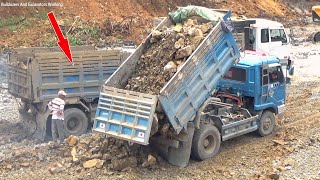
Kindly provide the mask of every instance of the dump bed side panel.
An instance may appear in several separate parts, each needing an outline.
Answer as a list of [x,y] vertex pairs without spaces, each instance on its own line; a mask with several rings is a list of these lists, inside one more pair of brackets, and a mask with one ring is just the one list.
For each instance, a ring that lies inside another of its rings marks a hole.
[[[17,48],[12,51],[9,56],[8,65],[8,89],[9,93],[10,93],[16,97],[20,98],[24,101],[33,101],[34,96],[32,90],[33,87],[32,82],[32,75],[34,72],[38,72],[38,69],[31,69],[32,65],[31,61],[33,61],[35,57],[35,53],[46,53],[61,52],[61,49],[58,47],[46,48],[42,48]],[[91,46],[81,46],[77,47],[71,47],[72,52],[81,51],[93,51],[95,47]]]
[[141,144],[146,145],[148,144],[149,137],[151,129],[153,117],[153,114],[155,110],[157,100],[156,96],[124,90],[106,86],[105,85],[100,94],[98,106],[96,113],[95,121],[93,126],[93,130],[98,132],[102,132],[107,134],[111,136]]
[[[180,71],[175,74],[175,75],[166,85],[161,91],[159,97],[162,107],[175,130],[178,134],[182,129],[186,127],[188,121],[192,121],[195,116],[198,109],[210,95],[215,88],[219,80],[232,65],[240,56],[236,43],[231,32],[225,31],[222,22],[219,22],[206,38],[189,58]],[[230,15],[229,12],[224,18],[225,22]]]
[[62,89],[66,91],[69,97],[80,97],[90,99],[98,98],[100,88],[104,81],[109,78],[114,71],[118,68],[121,63],[121,56],[119,50],[108,50],[106,51],[95,51],[77,52],[73,52],[73,57],[74,65],[71,65],[63,53],[58,52],[52,53],[35,53],[35,60],[32,64],[32,78],[34,98],[34,102],[38,102],[55,97],[58,91]]

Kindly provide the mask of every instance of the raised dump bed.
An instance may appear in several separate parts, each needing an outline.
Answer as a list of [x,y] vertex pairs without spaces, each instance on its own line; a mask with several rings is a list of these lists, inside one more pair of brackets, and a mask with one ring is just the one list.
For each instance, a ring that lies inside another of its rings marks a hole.
[[[151,33],[146,39],[137,49],[119,68],[105,83],[101,91],[93,129],[95,131],[105,133],[114,137],[145,145],[149,144],[149,139],[152,126],[157,124],[157,119],[153,117],[158,101],[177,135],[184,129],[186,130],[188,122],[193,121],[198,110],[215,88],[219,79],[240,56],[236,43],[232,35],[230,25],[230,11],[214,10],[221,13],[221,17],[214,27],[200,44],[185,62],[181,69],[179,69],[166,85],[162,89],[158,95],[153,95],[130,91],[124,89],[127,84],[128,80],[133,73],[139,59],[150,45]],[[164,27],[169,27],[175,23],[169,18],[165,18],[156,28],[157,31]]]

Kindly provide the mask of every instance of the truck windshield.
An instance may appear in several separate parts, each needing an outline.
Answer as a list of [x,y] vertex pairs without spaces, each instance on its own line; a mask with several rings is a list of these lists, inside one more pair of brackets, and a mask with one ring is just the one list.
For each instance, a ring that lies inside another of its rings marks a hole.
[[244,69],[233,67],[232,66],[226,74],[225,73],[224,79],[232,80],[234,81],[245,82],[246,80],[246,70]]
[[288,43],[285,31],[283,30],[285,29],[270,29],[270,34],[271,42],[275,42],[280,41],[285,44]]

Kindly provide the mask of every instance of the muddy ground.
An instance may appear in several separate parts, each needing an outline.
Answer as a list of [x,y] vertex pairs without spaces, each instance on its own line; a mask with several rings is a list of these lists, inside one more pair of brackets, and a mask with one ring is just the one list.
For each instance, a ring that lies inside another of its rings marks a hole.
[[[222,143],[221,151],[217,156],[211,159],[201,162],[191,160],[189,166],[182,169],[168,164],[162,158],[155,155],[157,162],[152,166],[142,167],[143,162],[135,162],[128,168],[118,171],[113,168],[113,162],[107,161],[101,166],[95,166],[91,168],[84,168],[82,162],[78,163],[73,162],[71,153],[73,148],[68,145],[56,145],[52,142],[46,143],[37,142],[24,137],[20,125],[17,120],[17,106],[15,100],[8,93],[6,88],[5,75],[6,68],[2,65],[5,57],[1,58],[0,65],[1,71],[0,120],[0,179],[121,179],[246,179],[320,179],[319,157],[320,147],[320,74],[319,69],[320,45],[305,41],[310,33],[318,27],[311,24],[305,30],[300,27],[293,27],[295,41],[292,56],[295,61],[296,71],[291,83],[287,87],[287,110],[284,119],[278,119],[276,130],[272,135],[262,138],[253,133],[236,138]],[[95,135],[88,134],[81,138],[84,144],[93,149],[90,139],[95,139]]]

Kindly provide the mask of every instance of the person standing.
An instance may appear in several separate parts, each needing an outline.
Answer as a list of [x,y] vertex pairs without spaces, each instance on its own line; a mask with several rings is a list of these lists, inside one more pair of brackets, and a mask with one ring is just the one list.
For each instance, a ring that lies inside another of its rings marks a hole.
[[58,97],[55,98],[49,102],[48,107],[52,114],[52,136],[53,140],[55,140],[59,139],[60,143],[63,143],[64,137],[65,139],[64,126],[64,114],[65,100],[64,102],[65,97],[67,94],[62,90],[58,92]]

